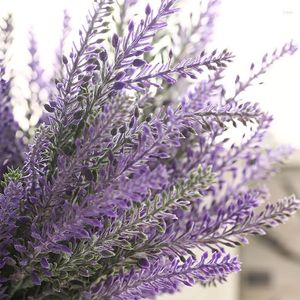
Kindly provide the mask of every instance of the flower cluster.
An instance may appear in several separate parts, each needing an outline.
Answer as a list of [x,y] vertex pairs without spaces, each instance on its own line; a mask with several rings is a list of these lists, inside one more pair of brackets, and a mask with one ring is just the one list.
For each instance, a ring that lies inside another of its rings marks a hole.
[[[167,21],[178,11],[176,0],[161,0],[157,11],[148,4],[140,17],[129,17],[137,2],[125,0],[117,5],[111,0],[95,0],[85,25],[79,33],[79,43],[75,43],[69,55],[64,54],[64,42],[70,29],[69,16],[65,13],[62,38],[57,54],[60,58],[52,79],[47,83],[38,59],[36,41],[31,34],[29,53],[31,53],[29,87],[34,84],[37,88],[26,101],[29,110],[26,116],[31,125],[35,106],[44,109],[33,135],[21,129],[14,120],[11,102],[11,86],[14,82],[5,71],[4,65],[8,65],[7,51],[12,29],[12,17],[5,20],[6,27],[1,27],[0,112],[1,121],[0,136],[0,299],[133,299],[152,298],[159,294],[179,291],[182,285],[190,286],[198,282],[204,286],[225,281],[229,274],[241,270],[238,258],[226,254],[226,248],[248,243],[247,235],[265,234],[265,229],[281,224],[300,207],[299,202],[293,195],[274,204],[262,204],[267,200],[268,192],[261,182],[277,171],[282,161],[292,150],[286,146],[275,149],[264,148],[263,141],[272,120],[271,116],[260,109],[258,104],[241,100],[241,94],[277,60],[296,51],[295,45],[291,42],[269,55],[264,56],[260,67],[250,66],[250,78],[243,81],[238,75],[234,83],[236,89],[233,95],[228,95],[222,82],[224,70],[234,57],[228,50],[203,51],[211,37],[218,0],[209,0],[198,21],[189,28],[179,27],[177,39],[188,42],[187,35],[198,37],[188,44],[162,52],[163,61],[159,62],[152,53],[157,45],[157,33],[166,32]],[[246,128],[240,143],[233,142],[228,131],[236,127]],[[46,104],[38,97],[41,89],[47,90],[48,100]],[[179,81],[185,83],[186,90],[180,94],[176,88]]]

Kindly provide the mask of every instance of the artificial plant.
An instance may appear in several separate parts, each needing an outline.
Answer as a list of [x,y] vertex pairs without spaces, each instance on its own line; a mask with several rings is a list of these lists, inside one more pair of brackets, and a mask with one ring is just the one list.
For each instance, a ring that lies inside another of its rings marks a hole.
[[[0,144],[0,168],[1,184],[0,209],[0,299],[131,299],[152,298],[159,294],[176,292],[184,285],[200,284],[204,286],[225,281],[229,273],[240,271],[240,264],[237,258],[227,254],[227,248],[246,244],[248,235],[263,235],[266,228],[276,226],[297,210],[299,203],[293,195],[274,204],[263,204],[269,195],[262,182],[277,170],[283,158],[291,152],[287,146],[271,150],[262,144],[273,117],[262,111],[257,103],[242,101],[242,93],[279,58],[295,53],[295,45],[290,43],[264,57],[260,66],[251,65],[249,79],[243,80],[237,75],[234,95],[228,95],[222,81],[226,67],[234,58],[228,50],[205,51],[210,39],[215,17],[215,8],[219,1],[209,0],[199,19],[187,26],[180,25],[169,41],[169,49],[159,46],[160,38],[168,37],[167,22],[177,13],[180,2],[175,0],[160,0],[159,8],[153,9],[148,3],[138,16],[129,17],[138,1],[97,0],[87,15],[87,22],[79,33],[79,40],[67,55],[62,42],[57,53],[60,58],[54,77],[46,82],[37,55],[37,47],[33,34],[30,40],[30,86],[35,85],[35,91],[26,99],[30,129],[34,107],[45,107],[34,131],[21,128],[13,117],[12,92],[13,76],[4,68],[8,62],[7,53],[12,41],[12,17],[5,19],[1,29]],[[232,141],[228,128],[245,128],[245,134],[238,143]],[[69,26],[69,18],[66,13],[62,41],[66,39]],[[45,89],[48,95],[46,103],[39,99],[39,89]]]

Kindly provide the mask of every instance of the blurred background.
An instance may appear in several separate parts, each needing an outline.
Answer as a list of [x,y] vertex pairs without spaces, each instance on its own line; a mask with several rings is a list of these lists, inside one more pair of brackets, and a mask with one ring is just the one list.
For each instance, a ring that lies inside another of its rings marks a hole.
[[[300,271],[300,215],[296,215],[289,223],[273,231],[266,237],[251,239],[250,245],[237,250],[243,262],[243,272],[230,278],[228,284],[216,288],[204,289],[200,287],[184,289],[181,294],[161,297],[160,300],[191,300],[195,299],[212,300],[300,300],[300,289],[299,285]],[[237,56],[226,74],[226,81],[231,87],[237,74],[243,79],[248,77],[249,66],[253,61],[259,65],[264,54],[272,51],[292,39],[300,46],[300,0],[221,0],[216,11],[217,15],[213,37],[208,50],[228,48]],[[56,53],[62,33],[63,13],[66,9],[71,17],[70,24],[72,30],[69,35],[66,49],[70,49],[72,40],[78,38],[78,30],[85,19],[86,12],[91,6],[93,0],[26,0],[0,0],[0,17],[4,17],[9,13],[13,13],[15,30],[13,47],[10,49],[12,60],[11,64],[15,72],[19,88],[15,92],[15,110],[18,120],[24,128],[31,125],[24,122],[24,108],[20,99],[18,103],[18,94],[26,93],[25,81],[28,71],[28,62],[31,56],[26,57],[26,50],[29,46],[29,32],[33,31],[38,44],[40,64],[45,71],[43,75],[45,79],[51,76]],[[293,57],[285,57],[271,67],[268,71],[243,97],[252,101],[258,101],[264,109],[275,116],[268,143],[274,145],[290,143],[295,149],[295,153],[287,163],[281,173],[268,182],[274,200],[293,193],[300,197],[300,139],[299,135],[300,125],[300,50]],[[186,22],[192,9],[194,14],[200,13],[200,8],[205,7],[207,1],[193,0],[181,0],[182,14],[182,23]],[[138,4],[144,7],[148,0],[139,0]],[[152,7],[160,1],[150,0]]]

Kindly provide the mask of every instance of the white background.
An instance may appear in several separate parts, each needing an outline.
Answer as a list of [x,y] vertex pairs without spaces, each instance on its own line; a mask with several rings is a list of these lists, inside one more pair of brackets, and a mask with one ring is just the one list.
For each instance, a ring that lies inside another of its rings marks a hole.
[[[300,0],[223,0],[219,10],[213,44],[219,48],[228,48],[233,51],[236,56],[235,62],[231,67],[233,77],[228,77],[231,84],[237,72],[246,78],[248,69],[251,62],[259,62],[265,52],[269,52],[293,38],[299,45],[300,41]],[[74,30],[74,37],[76,38],[77,29],[84,20],[85,13],[91,4],[92,0],[0,0],[0,15],[4,15],[8,10],[14,13],[16,27],[14,64],[18,72],[26,72],[26,48],[28,44],[28,32],[31,27],[38,38],[42,65],[47,70],[51,69],[54,57],[54,51],[59,39],[62,22],[62,9],[67,8],[72,18],[72,26]],[[299,71],[300,67],[300,50],[294,57],[284,59],[275,65],[263,79],[264,84],[256,87],[248,94],[249,98],[255,101],[261,101],[263,107],[275,115],[275,121],[272,128],[272,133],[277,141],[292,144],[300,149],[300,139],[297,134],[300,127],[300,120],[299,116],[300,106],[300,95],[299,91],[300,81]],[[181,0],[179,5],[185,9],[189,9],[198,4],[201,0]],[[142,6],[146,5],[147,0],[138,0]],[[156,1],[150,0],[151,5],[155,6]]]

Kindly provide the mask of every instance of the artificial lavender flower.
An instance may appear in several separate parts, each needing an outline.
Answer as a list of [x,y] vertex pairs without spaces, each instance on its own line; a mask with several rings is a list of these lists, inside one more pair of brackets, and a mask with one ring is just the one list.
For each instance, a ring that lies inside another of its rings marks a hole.
[[[0,70],[0,109],[1,123],[0,141],[9,140],[3,148],[0,142],[0,171],[1,183],[0,206],[0,299],[132,299],[153,298],[158,294],[178,292],[183,285],[200,284],[204,286],[224,282],[229,274],[240,271],[239,259],[226,253],[226,248],[247,244],[249,235],[265,234],[266,229],[282,223],[299,208],[299,202],[293,195],[273,204],[267,203],[268,191],[262,182],[279,170],[280,163],[291,153],[290,147],[268,148],[263,145],[264,138],[272,120],[271,116],[260,109],[258,104],[241,100],[242,93],[277,60],[296,51],[292,41],[263,59],[261,66],[250,65],[250,78],[243,80],[237,75],[234,94],[229,96],[223,83],[224,70],[234,57],[228,50],[205,52],[205,48],[211,37],[218,0],[210,0],[199,21],[190,30],[196,42],[178,46],[174,45],[168,50],[167,59],[157,62],[152,53],[156,46],[157,34],[165,31],[168,20],[178,12],[177,0],[161,0],[157,11],[149,3],[137,18],[128,17],[138,0],[122,1],[114,12],[113,0],[96,0],[87,17],[87,23],[79,33],[79,41],[67,55],[64,51],[64,41],[69,30],[69,17],[65,13],[63,35],[56,64],[55,79],[46,84],[38,60],[36,42],[32,37],[30,46],[32,76],[30,81],[47,90],[49,98],[28,146],[20,146],[10,100],[11,81],[4,76],[4,66]],[[251,128],[238,143],[232,142],[227,129],[237,127]],[[174,40],[184,40],[189,30],[181,28]],[[173,96],[179,80],[185,83],[185,90]],[[33,95],[28,101],[28,108],[39,100]],[[112,17],[116,26],[110,26]],[[0,36],[6,36],[7,27]],[[201,254],[194,254],[197,247]]]
[[193,257],[188,257],[184,263],[180,263],[180,261],[176,259],[162,266],[158,261],[152,265],[137,272],[133,268],[128,275],[120,274],[107,280],[103,283],[93,287],[90,293],[86,293],[87,298],[94,299],[105,298],[107,294],[112,295],[114,299],[128,299],[151,298],[159,293],[172,293],[179,290],[179,286],[183,284],[191,287],[194,283],[199,282],[204,285],[209,283],[216,278],[224,278],[228,273],[240,271],[240,267],[237,258],[229,255],[223,255],[219,252],[215,252],[209,260],[206,251],[201,257],[197,264]]

